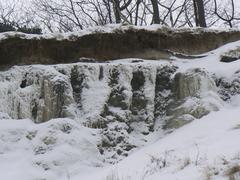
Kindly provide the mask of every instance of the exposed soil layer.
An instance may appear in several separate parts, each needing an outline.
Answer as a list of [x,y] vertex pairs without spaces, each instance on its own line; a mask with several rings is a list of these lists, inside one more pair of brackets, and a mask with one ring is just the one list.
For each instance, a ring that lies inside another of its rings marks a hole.
[[235,41],[240,39],[240,31],[219,32],[198,30],[178,31],[160,29],[155,31],[149,31],[142,29],[129,29],[123,31],[117,30],[112,33],[107,33],[101,32],[85,35],[80,37],[74,36],[69,40],[58,40],[55,38],[35,38],[25,39],[18,36],[13,36],[6,39],[2,39],[0,42],[0,68],[7,67],[14,65],[33,64],[47,64],[68,63],[77,62],[81,57],[92,58],[98,61],[102,61],[126,58],[160,59],[162,58],[167,59],[171,55],[168,50],[189,55],[200,54],[214,49],[224,44]]

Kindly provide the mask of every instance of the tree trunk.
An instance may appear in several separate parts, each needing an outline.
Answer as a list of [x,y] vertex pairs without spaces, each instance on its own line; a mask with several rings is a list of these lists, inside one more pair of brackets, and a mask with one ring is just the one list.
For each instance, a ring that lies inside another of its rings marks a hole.
[[151,0],[152,5],[153,9],[153,24],[160,24],[160,20],[159,11],[158,4],[157,0]]
[[205,14],[204,4],[203,0],[193,0],[194,7],[194,11],[195,17],[196,26],[205,27],[206,27],[206,23]]
[[119,0],[114,0],[112,1],[113,3],[113,10],[114,8],[115,19],[117,24],[121,23],[121,17],[120,12],[121,14],[120,9],[120,4]]

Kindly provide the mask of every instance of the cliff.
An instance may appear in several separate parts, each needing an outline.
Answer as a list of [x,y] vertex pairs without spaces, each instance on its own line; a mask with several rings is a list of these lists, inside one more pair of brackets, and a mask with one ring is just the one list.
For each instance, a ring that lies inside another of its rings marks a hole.
[[228,30],[224,31],[205,29],[170,29],[162,27],[154,26],[150,28],[142,28],[131,26],[108,26],[106,27],[99,27],[76,33],[44,35],[28,35],[14,32],[1,34],[0,41],[0,67],[8,67],[13,65],[40,64],[54,64],[78,62],[82,58],[95,59],[93,60],[101,62],[111,60],[126,58],[159,59],[168,59],[177,54],[180,56],[183,54],[188,55],[194,55],[208,52],[221,46],[227,43],[235,41],[240,39],[240,31],[236,30]]

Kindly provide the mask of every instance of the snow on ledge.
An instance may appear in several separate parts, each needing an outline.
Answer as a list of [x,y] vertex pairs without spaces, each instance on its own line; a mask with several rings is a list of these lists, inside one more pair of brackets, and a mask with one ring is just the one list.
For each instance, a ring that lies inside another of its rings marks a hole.
[[198,34],[198,33],[207,32],[217,33],[228,32],[240,32],[240,30],[238,29],[229,29],[223,28],[225,29],[213,28],[201,28],[197,27],[193,28],[172,28],[160,25],[155,25],[157,24],[145,26],[137,26],[121,24],[107,24],[109,25],[91,27],[84,30],[74,32],[60,33],[51,33],[39,35],[33,34],[28,34],[20,32],[10,31],[12,32],[6,32],[0,33],[0,41],[10,38],[12,38],[16,37],[22,39],[55,39],[60,41],[61,40],[67,40],[74,41],[76,38],[91,34],[107,33],[111,33],[122,32],[129,30],[137,30],[156,31],[161,30],[161,32],[164,32],[173,31],[177,33],[182,33],[184,32]]

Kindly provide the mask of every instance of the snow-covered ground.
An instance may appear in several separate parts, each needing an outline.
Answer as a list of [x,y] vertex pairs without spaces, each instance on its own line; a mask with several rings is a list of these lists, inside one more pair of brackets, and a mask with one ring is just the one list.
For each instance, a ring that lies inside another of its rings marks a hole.
[[[240,136],[240,122],[239,118],[240,114],[240,107],[236,106],[235,101],[234,105],[228,105],[218,112],[214,112],[179,129],[154,143],[153,144],[143,148],[113,167],[108,168],[102,173],[96,175],[90,178],[93,180],[98,177],[107,176],[111,180],[110,176],[115,176],[120,179],[133,180],[143,180],[141,179],[154,180],[164,179],[171,180],[197,180],[206,179],[210,175],[212,179],[220,180],[221,179],[228,179],[226,175],[228,169],[236,165],[240,165],[240,144],[239,140]],[[238,106],[240,102],[238,96]]]
[[[96,156],[97,150],[94,145],[98,139],[92,136],[95,132],[81,126],[69,119],[60,119],[52,120],[46,123],[38,125],[33,124],[30,120],[1,120],[0,135],[1,146],[0,147],[0,179],[8,180],[23,179],[27,180],[38,179],[46,179],[97,180],[157,180],[161,179],[176,180],[198,180],[205,179],[210,175],[212,180],[229,179],[226,175],[228,169],[232,167],[240,164],[240,97],[237,97],[233,102],[217,112],[213,112],[208,115],[181,128],[152,144],[131,155],[116,165],[108,165],[101,162],[101,158]],[[52,149],[45,149],[46,143],[52,143]],[[69,127],[69,132],[64,131],[64,126]],[[49,151],[46,153],[41,153],[41,151]]]
[[[78,121],[69,118],[55,119],[39,124],[35,124],[29,119],[14,120],[4,113],[0,113],[0,180],[15,180],[19,179],[28,180],[157,180],[161,179],[166,180],[188,180],[229,179],[231,168],[240,166],[240,95],[236,95],[228,101],[222,103],[219,111],[213,112],[182,127],[162,137],[133,153],[118,163],[111,165],[104,161],[104,156],[100,156],[96,144],[100,142],[99,130],[85,127]],[[110,63],[110,65],[121,64],[134,66],[135,64],[153,66],[159,64],[175,65],[179,67],[177,72],[184,72],[193,68],[201,68],[219,77],[223,77],[231,81],[235,76],[236,72],[240,70],[240,61],[228,63],[223,63],[219,61],[221,54],[230,50],[240,47],[240,41],[237,42],[231,43],[211,52],[205,54],[207,57],[192,60],[178,59],[174,59],[170,61],[144,61],[133,64],[131,60],[120,60]],[[99,98],[91,92],[88,96],[94,98]],[[240,177],[237,174],[235,180]]]

